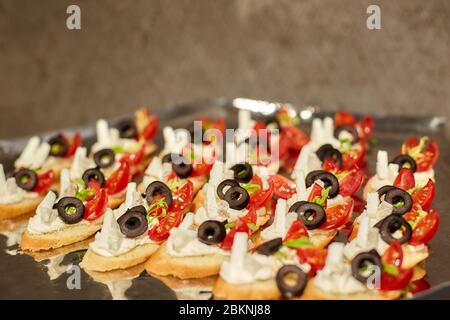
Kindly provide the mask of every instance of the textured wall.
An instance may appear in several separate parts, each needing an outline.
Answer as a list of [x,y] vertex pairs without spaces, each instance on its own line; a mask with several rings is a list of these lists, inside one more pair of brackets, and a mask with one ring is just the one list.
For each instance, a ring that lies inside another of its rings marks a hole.
[[[450,115],[450,0],[436,0],[359,1],[353,0],[271,0],[85,1],[77,0],[9,1],[0,0],[0,138],[4,138],[80,124],[84,121],[125,113],[142,103],[157,107],[212,96],[241,96],[291,102],[299,104],[316,104],[331,108],[341,106],[364,112],[429,114]],[[65,28],[66,6],[72,3],[80,5],[82,12],[82,31],[70,31]],[[368,3],[380,4],[382,11],[382,30],[370,31],[365,28],[366,10]]]

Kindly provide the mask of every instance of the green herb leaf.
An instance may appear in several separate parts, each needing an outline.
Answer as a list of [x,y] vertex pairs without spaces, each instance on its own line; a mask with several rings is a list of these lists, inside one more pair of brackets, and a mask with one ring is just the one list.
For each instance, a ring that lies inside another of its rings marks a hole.
[[410,150],[408,153],[412,158],[416,160],[419,155],[423,150],[426,146],[429,138],[426,136],[422,136],[424,137],[421,137],[418,145]]
[[276,252],[276,255],[280,257],[282,259],[287,259],[288,257],[289,256],[285,253],[279,250],[279,251]]
[[405,204],[406,203],[402,200],[399,201],[393,205],[395,208],[402,208]]
[[251,223],[247,224],[247,225],[250,230],[255,231],[259,228],[256,224]]
[[86,189],[82,188],[77,188],[77,190],[75,196],[77,198],[81,201],[84,202],[86,199],[91,197],[95,195],[95,190],[90,188]]
[[177,190],[179,188],[184,185],[185,181],[186,180],[182,179],[177,178],[175,179],[170,180],[167,184],[170,190],[173,191]]
[[418,215],[414,221],[408,221],[408,222],[413,230],[415,229],[417,225],[427,214],[427,212],[423,210],[419,210],[421,211],[418,211]]
[[297,249],[302,248],[306,248],[313,247],[313,243],[306,237],[302,237],[294,240],[290,240],[284,243],[284,246],[291,248]]
[[225,227],[226,229],[230,229],[234,227],[235,227],[236,223],[234,222],[230,222],[226,224],[225,223]]
[[335,174],[336,178],[340,181],[342,180],[350,174],[350,171],[345,171]]
[[119,153],[123,153],[124,151],[123,147],[121,146],[114,146],[112,149],[113,152],[117,154]]
[[395,276],[397,276],[399,274],[399,270],[398,269],[395,265],[391,264],[383,264],[383,270],[390,275]]
[[321,195],[320,199],[318,196],[314,197],[313,201],[312,202],[317,204],[321,206],[325,206],[324,205],[328,197],[329,193],[329,192],[331,189],[331,187],[326,188],[322,189]]
[[251,195],[256,192],[260,190],[260,186],[259,184],[245,183],[241,183],[240,186],[246,190],[249,194],[250,195]]
[[349,139],[341,139],[340,141],[341,145],[339,149],[340,152],[342,153],[346,153],[346,152],[350,151],[351,147],[351,140]]

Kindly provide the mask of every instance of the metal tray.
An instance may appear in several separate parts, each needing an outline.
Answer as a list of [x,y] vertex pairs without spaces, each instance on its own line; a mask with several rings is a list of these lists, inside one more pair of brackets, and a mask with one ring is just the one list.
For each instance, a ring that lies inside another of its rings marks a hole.
[[[51,252],[50,256],[32,257],[21,253],[14,244],[20,239],[20,234],[26,224],[26,220],[16,222],[16,226],[0,224],[0,295],[0,299],[107,299],[116,298],[139,299],[207,299],[211,296],[210,292],[214,279],[209,278],[196,281],[182,281],[171,278],[157,279],[146,274],[141,266],[122,272],[89,275],[80,269],[80,289],[66,284],[77,284],[73,277],[79,270],[75,268],[67,272],[71,265],[77,266],[80,261],[83,251],[78,248],[67,249],[74,252],[66,253],[59,251]],[[437,192],[434,206],[441,214],[441,223],[439,231],[430,244],[430,256],[426,262],[427,276],[432,288],[415,297],[423,299],[450,299],[450,214],[450,198],[445,194],[448,189],[446,185],[450,179],[450,152],[444,132],[445,119],[434,117],[424,118],[386,117],[376,119],[375,137],[378,142],[369,156],[370,166],[374,168],[377,148],[388,150],[391,156],[397,153],[401,142],[408,136],[414,134],[426,134],[436,139],[441,147],[441,156],[435,169],[437,178]],[[161,126],[186,127],[201,116],[224,117],[229,128],[235,127],[237,122],[237,108],[248,108],[261,116],[260,110],[266,114],[277,109],[280,104],[254,100],[217,98],[165,108],[159,115]],[[26,138],[10,140],[0,140],[0,161],[8,170],[12,170],[13,162],[24,146]],[[316,107],[291,107],[300,112],[303,128],[308,131],[312,118],[332,115]],[[88,144],[93,141],[95,133],[92,126],[76,128],[67,131],[80,131]],[[162,139],[159,133],[156,141],[160,146]],[[13,231],[5,231],[5,228],[14,229]],[[110,120],[115,121],[125,116]],[[47,132],[43,137],[50,136]]]

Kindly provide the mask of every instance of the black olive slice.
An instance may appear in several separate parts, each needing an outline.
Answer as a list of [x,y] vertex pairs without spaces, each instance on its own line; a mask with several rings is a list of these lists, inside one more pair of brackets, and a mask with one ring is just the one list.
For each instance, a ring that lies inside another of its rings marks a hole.
[[98,182],[101,187],[104,185],[105,181],[105,177],[103,173],[97,168],[90,168],[92,169],[88,169],[83,173],[82,178],[83,182],[84,181],[87,187],[92,179]]
[[187,178],[192,174],[193,168],[192,164],[188,163],[180,162],[182,163],[178,164],[172,163],[172,168],[175,172],[179,178],[183,179]]
[[339,139],[339,136],[342,131],[346,131],[350,133],[352,136],[352,142],[355,143],[359,140],[359,135],[357,129],[353,126],[347,125],[343,125],[335,128],[334,132],[334,136],[338,139]]
[[134,119],[124,119],[117,123],[116,128],[118,129],[120,138],[127,139],[133,139],[137,137],[138,136],[138,132],[135,124]]
[[316,152],[316,154],[321,161],[325,160],[324,159],[325,154],[330,150],[334,149],[332,145],[330,144],[323,144]]
[[59,134],[58,135],[51,137],[48,141],[49,146],[50,144],[50,148],[49,155],[56,157],[60,157],[64,156],[67,152],[69,148],[69,146],[68,142],[64,137]]
[[282,238],[277,238],[270,240],[260,245],[256,248],[256,252],[263,255],[269,256],[276,253],[282,245]]
[[[413,203],[413,201],[411,195],[407,192],[401,189],[397,188],[387,191],[384,200],[385,201],[393,205],[393,214],[403,215],[411,210]],[[401,202],[403,202],[403,204],[400,208],[395,205]]]
[[226,179],[219,184],[217,188],[217,194],[220,199],[224,200],[225,198],[225,194],[224,190],[227,186],[230,187],[239,186],[239,184],[237,181],[230,179]]
[[250,199],[250,197],[247,191],[243,188],[239,186],[234,186],[229,189],[225,194],[225,196],[224,200],[228,203],[230,208],[237,210],[241,210],[245,208],[247,205]]
[[37,185],[38,181],[38,175],[33,170],[27,169],[20,169],[14,173],[14,176],[17,186],[23,189],[23,190],[30,191]]
[[[380,237],[387,243],[390,244],[394,241],[399,240],[403,244],[408,242],[411,237],[412,233],[412,229],[410,225],[404,218],[399,215],[391,214],[382,220],[381,224],[379,223],[375,226],[379,228]],[[402,237],[397,239],[393,235],[397,230],[401,230],[403,233]]]
[[242,183],[247,183],[252,179],[253,175],[253,170],[250,164],[246,163],[240,163],[231,167],[231,169],[234,173],[234,179],[239,182]]
[[148,224],[146,216],[146,210],[144,206],[140,205],[129,209],[117,220],[121,231],[126,237],[130,238],[134,238],[139,236],[145,233],[148,228]]
[[329,193],[329,197],[332,198],[336,196],[339,192],[339,182],[337,178],[331,173],[327,172],[323,170],[316,170],[311,172],[307,175],[305,179],[306,187],[310,187],[316,180],[320,180],[324,182],[325,186],[325,188],[331,187]]
[[307,281],[307,276],[302,269],[295,265],[285,265],[279,269],[276,276],[276,280],[277,286],[282,295],[283,298],[290,298],[297,297],[301,295],[306,285]]
[[221,243],[225,239],[226,235],[226,231],[225,226],[222,222],[213,220],[207,220],[202,223],[199,227],[198,232],[198,238],[200,242],[210,245]]
[[393,189],[396,189],[396,187],[390,185],[386,185],[382,187],[377,190],[378,196],[380,201],[382,201],[382,197],[386,195],[387,192]]
[[59,216],[66,224],[72,224],[82,221],[85,209],[84,205],[82,201],[75,197],[62,197],[56,204],[56,208]]
[[391,163],[393,163],[398,164],[400,168],[404,167],[405,164],[409,164],[409,167],[412,172],[416,172],[417,168],[417,166],[416,162],[411,156],[404,154],[400,155],[399,155],[394,158]]
[[99,168],[107,168],[111,166],[115,163],[115,154],[113,150],[111,149],[101,149],[95,153],[93,157],[94,161]]
[[[379,255],[376,250],[372,250],[368,252],[364,252],[360,253],[354,257],[351,263],[352,274],[354,278],[366,286],[368,278],[372,276],[374,272],[368,272],[371,267],[377,267],[382,271],[382,264],[381,259]],[[364,270],[368,268],[369,270]]]
[[173,200],[172,193],[169,187],[164,183],[160,181],[155,181],[151,183],[150,183],[146,189],[145,193],[145,197],[148,204],[152,204],[153,200],[158,196],[162,196],[164,198],[167,205],[170,206]]
[[298,218],[305,226],[309,230],[316,229],[320,227],[324,223],[326,219],[326,215],[325,211],[323,207],[317,204],[310,202],[304,201],[300,201],[295,203],[289,208],[289,212],[295,212],[298,214]]

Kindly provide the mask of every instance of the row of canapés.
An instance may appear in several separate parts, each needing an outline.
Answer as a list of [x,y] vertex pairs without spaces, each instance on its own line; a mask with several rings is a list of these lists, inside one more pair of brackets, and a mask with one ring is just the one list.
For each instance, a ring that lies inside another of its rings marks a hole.
[[[71,138],[61,133],[44,143],[37,137],[31,138],[15,163],[15,170],[8,179],[0,169],[0,217],[6,219],[36,212],[30,218],[20,244],[22,251],[34,253],[67,246],[88,240],[90,245],[80,265],[87,271],[102,272],[125,269],[144,263],[148,274],[183,279],[195,279],[217,276],[213,291],[215,299],[268,299],[291,298],[322,299],[391,299],[420,290],[424,271],[422,263],[428,256],[428,241],[436,234],[440,216],[432,207],[435,192],[433,167],[438,157],[438,145],[430,137],[411,137],[404,142],[399,153],[390,161],[386,151],[378,151],[375,175],[371,176],[367,168],[366,155],[373,129],[373,120],[370,116],[358,121],[349,113],[339,112],[334,118],[314,119],[310,136],[300,131],[297,114],[288,108],[281,108],[272,118],[252,120],[249,110],[239,110],[239,130],[223,162],[217,136],[194,142],[186,132],[163,127],[164,147],[157,153],[152,141],[158,130],[158,119],[142,107],[131,120],[122,122],[112,129],[105,120],[97,121],[97,140],[87,153],[78,134]],[[225,133],[225,121],[202,118],[202,132],[213,127],[218,132]],[[364,185],[363,199],[356,195]],[[276,161],[266,161],[276,151]],[[253,143],[252,135],[258,135],[259,143]],[[268,128],[277,128],[278,132],[261,131]]]

